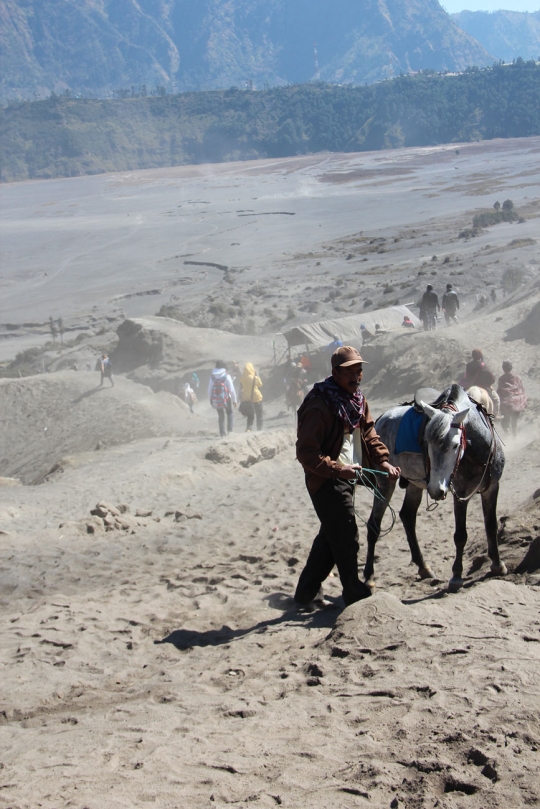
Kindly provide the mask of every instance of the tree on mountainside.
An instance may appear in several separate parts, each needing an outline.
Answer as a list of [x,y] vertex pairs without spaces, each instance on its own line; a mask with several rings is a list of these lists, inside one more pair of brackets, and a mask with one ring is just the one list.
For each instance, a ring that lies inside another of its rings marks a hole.
[[[37,102],[13,102],[0,111],[0,177],[2,181],[68,176],[184,164],[292,156],[322,151],[347,152],[430,145],[475,140],[540,135],[540,65],[530,62],[517,65],[501,65],[456,76],[418,74],[364,87],[340,86],[314,83],[257,91],[230,90],[143,97],[132,86],[133,97],[106,100],[53,97]],[[494,206],[490,213],[513,217],[513,209]]]

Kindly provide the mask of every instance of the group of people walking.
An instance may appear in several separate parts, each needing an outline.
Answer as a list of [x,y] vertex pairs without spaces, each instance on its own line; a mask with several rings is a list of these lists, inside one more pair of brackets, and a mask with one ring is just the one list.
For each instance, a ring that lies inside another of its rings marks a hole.
[[[208,399],[212,407],[217,412],[219,433],[222,438],[233,432],[234,422],[234,412],[237,407],[239,411],[246,419],[246,431],[250,433],[255,423],[257,430],[263,429],[263,396],[261,390],[263,386],[262,382],[252,363],[247,362],[241,374],[237,363],[231,364],[231,373],[226,362],[222,360],[217,360],[209,378],[207,391]],[[197,375],[193,373],[191,382],[183,382],[182,395],[193,414],[193,407],[197,402],[197,396],[196,391],[199,387],[200,383]]]
[[443,311],[447,326],[458,322],[457,312],[460,308],[460,304],[458,296],[451,283],[448,283],[442,298],[442,308],[437,294],[434,290],[432,285],[428,284],[425,292],[420,303],[420,309],[419,316],[423,323],[424,331],[435,329],[437,320],[437,312]]

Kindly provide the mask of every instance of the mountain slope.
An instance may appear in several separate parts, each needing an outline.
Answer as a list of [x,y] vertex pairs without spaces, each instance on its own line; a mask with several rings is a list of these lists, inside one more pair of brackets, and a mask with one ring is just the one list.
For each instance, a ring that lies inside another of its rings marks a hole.
[[338,83],[365,83],[421,69],[460,71],[471,65],[488,65],[493,59],[470,35],[461,30],[435,0],[215,0],[88,0],[0,0],[1,95],[5,98],[43,96],[69,88],[73,93],[109,95],[121,88],[165,86],[171,91],[221,88],[253,82],[257,86],[299,83],[317,78]]
[[317,77],[314,48],[316,44],[320,78],[325,81],[363,83],[422,69],[459,70],[473,64],[488,64],[491,57],[470,37],[462,34],[436,0],[338,0],[332,3],[327,0],[297,0],[293,3],[282,0],[201,0],[196,5],[190,0],[175,0],[175,14],[177,41],[185,62],[180,74],[186,86],[210,80],[213,86],[223,87],[249,79],[268,80],[272,83],[301,83]]
[[540,59],[540,11],[532,13],[500,10],[495,12],[476,11],[478,12],[464,11],[451,15],[453,19],[460,28],[476,39],[491,53],[497,58],[506,61],[511,61],[519,57],[526,59]]
[[[3,96],[24,95],[34,92],[40,95],[61,91],[69,87],[75,92],[100,94],[115,87],[144,83],[166,84],[178,69],[179,59],[177,49],[162,25],[163,17],[154,13],[146,14],[137,0],[106,0],[100,3],[93,0],[32,0],[23,4],[17,0],[1,0],[0,5],[1,90]],[[151,2],[150,6],[158,7],[159,3]]]

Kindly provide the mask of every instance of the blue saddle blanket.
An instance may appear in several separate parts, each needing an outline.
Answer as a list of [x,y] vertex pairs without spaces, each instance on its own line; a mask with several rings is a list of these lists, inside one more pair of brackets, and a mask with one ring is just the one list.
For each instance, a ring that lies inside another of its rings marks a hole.
[[423,422],[425,418],[424,414],[416,411],[414,407],[410,407],[401,420],[398,430],[395,447],[395,455],[405,452],[412,453],[421,453],[420,436]]

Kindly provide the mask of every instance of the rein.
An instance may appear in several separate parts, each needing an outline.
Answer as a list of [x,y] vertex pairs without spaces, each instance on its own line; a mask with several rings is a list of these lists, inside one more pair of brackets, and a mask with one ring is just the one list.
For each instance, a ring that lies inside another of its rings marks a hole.
[[[458,427],[460,431],[460,444],[453,470],[450,477],[449,488],[453,495],[456,496],[453,486],[453,480],[458,471],[459,465],[463,457],[467,445],[466,434],[466,428],[465,424],[453,425],[450,426]],[[441,406],[441,411],[447,411],[451,413],[457,412],[457,406],[452,402],[447,402]]]
[[[494,456],[496,444],[495,435],[493,424],[489,418],[484,418],[491,431],[491,439],[488,457],[484,465],[482,476],[478,484],[472,492],[467,497],[461,497],[456,493],[453,482],[464,454],[467,447],[466,428],[465,424],[451,425],[460,429],[460,446],[450,478],[449,485],[449,489],[455,498],[461,502],[468,502],[476,493],[481,493],[487,489],[481,490],[481,488]],[[441,405],[440,410],[452,413],[456,413],[458,409],[455,403],[451,402],[446,402]],[[429,455],[426,450],[424,456],[426,472],[426,482],[429,482],[430,472],[430,462]],[[482,406],[472,398],[470,400],[474,403],[479,411],[483,413]]]
[[[450,480],[450,485],[449,487],[454,497],[461,502],[467,502],[477,493],[483,493],[489,486],[489,482],[485,489],[481,490],[481,487],[483,483],[494,456],[496,445],[495,431],[491,419],[484,417],[490,429],[491,435],[490,449],[489,450],[488,457],[484,465],[484,469],[480,481],[471,494],[465,497],[458,496],[452,484],[453,475],[457,470],[458,462],[456,465]],[[471,399],[480,411],[483,413],[481,406],[475,400]]]
[[[458,470],[459,466],[467,445],[465,424],[451,425],[460,429],[460,445],[452,472],[450,476],[449,488],[456,497],[453,487],[452,482]],[[424,455],[424,463],[426,471],[426,483],[429,483],[431,465],[429,455],[424,441],[423,453]],[[443,412],[457,413],[457,406],[452,402],[447,402],[442,404],[439,409]]]

